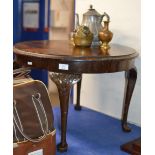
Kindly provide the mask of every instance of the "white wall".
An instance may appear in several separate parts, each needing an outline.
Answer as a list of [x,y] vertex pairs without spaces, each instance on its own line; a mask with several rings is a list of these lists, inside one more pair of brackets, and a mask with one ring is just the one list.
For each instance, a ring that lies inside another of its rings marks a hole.
[[[140,38],[141,40],[140,31],[140,0],[116,0],[118,1],[112,0],[76,0],[76,11],[80,16],[80,23],[82,19],[82,14],[88,10],[90,4],[93,4],[94,8],[100,13],[106,12],[110,15],[111,19],[110,25],[110,29],[114,34],[113,38],[112,43],[116,43],[129,46],[136,49],[140,54]],[[124,71],[119,73],[107,74],[97,74],[91,75],[93,74],[84,74],[83,77],[81,93],[81,105],[82,105],[117,118],[120,118],[122,109],[124,86],[125,81],[124,78]],[[140,67],[140,56],[136,61],[136,66],[138,69],[138,77],[137,81],[131,102],[131,106],[130,107],[128,120],[133,123],[140,125],[141,123],[141,100]]]

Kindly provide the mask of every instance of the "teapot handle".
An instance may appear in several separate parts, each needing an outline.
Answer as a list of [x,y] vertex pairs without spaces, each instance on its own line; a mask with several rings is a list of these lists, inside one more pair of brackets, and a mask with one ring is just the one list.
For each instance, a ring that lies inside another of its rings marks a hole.
[[105,12],[104,12],[102,20],[103,20],[104,16],[105,18],[106,16],[107,22],[110,22],[110,16]]
[[74,28],[74,29],[78,29],[76,28],[79,27],[79,14],[75,13]]

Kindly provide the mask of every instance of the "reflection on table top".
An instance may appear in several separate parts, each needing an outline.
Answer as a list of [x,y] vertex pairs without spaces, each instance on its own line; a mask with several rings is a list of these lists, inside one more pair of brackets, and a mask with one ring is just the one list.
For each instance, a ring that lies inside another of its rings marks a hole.
[[55,40],[49,41],[51,40],[47,40],[45,41],[28,41],[15,44],[14,48],[14,52],[17,54],[34,56],[43,57],[54,58],[59,57],[57,58],[75,59],[89,60],[96,59],[113,59],[129,57],[135,57],[139,54],[132,48],[116,44],[110,44],[111,48],[107,51],[106,51],[99,47],[76,47],[69,41],[64,41],[58,40],[60,41]]

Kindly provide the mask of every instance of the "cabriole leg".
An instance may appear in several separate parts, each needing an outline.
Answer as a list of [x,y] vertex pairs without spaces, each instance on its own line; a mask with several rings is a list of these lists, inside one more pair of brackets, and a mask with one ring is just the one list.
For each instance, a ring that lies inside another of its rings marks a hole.
[[125,72],[125,76],[126,80],[125,86],[124,101],[122,115],[122,127],[123,131],[128,132],[129,132],[132,130],[128,127],[127,120],[129,107],[131,99],[135,85],[137,77],[137,69],[135,68],[133,68]]
[[50,77],[55,84],[56,84],[58,89],[60,102],[61,116],[61,141],[57,146],[58,151],[64,152],[67,151],[68,145],[66,139],[67,123],[68,110],[69,100],[70,92],[72,85],[79,81],[81,77],[81,75],[75,74],[70,74],[58,73],[50,72]]

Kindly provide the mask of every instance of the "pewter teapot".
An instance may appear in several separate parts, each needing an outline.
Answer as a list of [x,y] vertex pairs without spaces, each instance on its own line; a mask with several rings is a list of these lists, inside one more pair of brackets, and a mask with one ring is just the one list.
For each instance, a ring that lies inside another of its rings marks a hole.
[[[81,26],[82,25],[89,27],[90,30],[93,34],[94,35],[92,45],[99,46],[101,44],[99,40],[98,35],[99,31],[103,28],[101,23],[104,16],[108,15],[105,13],[102,15],[97,12],[93,7],[91,4],[89,9],[85,14],[84,12],[82,22]],[[76,19],[76,27],[75,27],[76,29],[79,24],[79,16],[77,13],[75,17]]]

